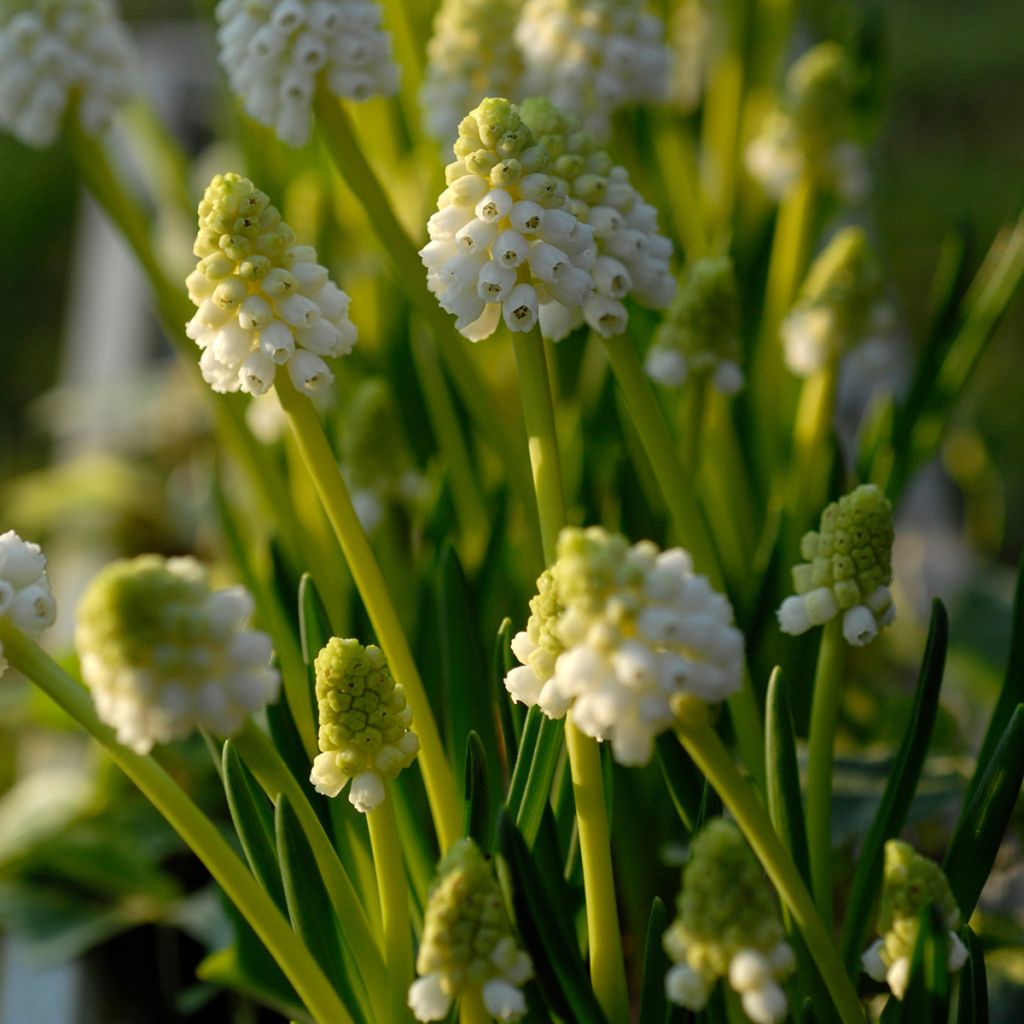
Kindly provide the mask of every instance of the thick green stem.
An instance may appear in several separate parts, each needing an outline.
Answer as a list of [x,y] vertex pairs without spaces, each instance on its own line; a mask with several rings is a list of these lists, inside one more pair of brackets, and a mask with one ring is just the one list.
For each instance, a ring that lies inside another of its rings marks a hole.
[[389,792],[383,803],[366,814],[377,877],[382,917],[391,1008],[387,1019],[397,1024],[412,1019],[406,1004],[407,993],[413,978],[413,957],[408,885],[403,860],[401,843],[396,820],[392,788],[388,787]]
[[403,687],[411,708],[421,747],[419,759],[436,828],[444,850],[461,835],[461,815],[454,784],[430,703],[381,571],[353,507],[348,491],[312,403],[296,391],[286,374],[280,374],[275,385],[281,403],[287,414],[300,452],[342,549],[375,631],[395,678]]
[[11,665],[28,677],[107,749],[108,754],[183,838],[254,930],[292,984],[318,1024],[352,1024],[353,1019],[317,963],[274,904],[225,841],[216,827],[152,758],[139,755],[119,743],[112,729],[99,720],[87,691],[31,641],[8,624],[0,620],[0,641]]
[[812,883],[819,912],[828,923],[832,920],[832,877],[831,873],[832,843],[831,827],[832,815],[832,788],[834,741],[840,713],[843,675],[846,655],[846,643],[842,631],[842,615],[836,615],[823,629],[814,685],[810,725],[807,794],[807,821]]
[[684,721],[679,728],[679,738],[691,757],[717,792],[743,832],[766,872],[792,914],[833,1000],[837,1012],[843,1024],[865,1024],[865,1014],[847,974],[837,949],[792,861],[775,832],[767,814],[703,714],[697,715],[693,721]]
[[459,1003],[459,1016],[460,1024],[491,1024],[492,1018],[484,1005],[480,988],[473,988],[461,996]]
[[[612,1024],[628,1021],[628,999],[611,859],[610,835],[597,742],[576,730],[569,715],[566,721],[566,739],[572,776],[584,879],[591,978],[597,999]],[[550,384],[542,336],[537,328],[528,333],[515,333],[513,337],[546,564],[553,565],[557,557],[557,539],[566,519],[564,498]]]

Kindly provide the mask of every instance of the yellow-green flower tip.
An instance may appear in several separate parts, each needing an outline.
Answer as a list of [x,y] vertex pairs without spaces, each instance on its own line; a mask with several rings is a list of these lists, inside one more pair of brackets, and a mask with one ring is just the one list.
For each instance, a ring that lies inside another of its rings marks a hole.
[[384,781],[395,777],[414,760],[419,748],[417,737],[409,729],[412,716],[402,689],[392,678],[383,654],[375,645],[364,646],[354,639],[341,639],[335,637],[320,651],[315,661],[316,691],[319,721],[318,741],[321,753],[314,761],[311,780],[318,791],[332,797],[338,795],[350,779],[354,781],[349,793],[350,802],[361,811],[373,810],[386,796]]
[[416,965],[419,977],[410,989],[409,1004],[418,1020],[438,1020],[446,1016],[452,1001],[470,990],[479,990],[489,1013],[501,1020],[516,1020],[525,1013],[525,1001],[519,988],[533,974],[529,957],[517,948],[500,891],[490,865],[470,838],[457,840],[438,865],[438,875],[431,890],[425,914],[423,934]]
[[758,863],[736,826],[722,818],[711,821],[694,839],[677,902],[677,917],[664,936],[664,947],[675,964],[665,979],[668,998],[697,1012],[705,1006],[712,987],[719,978],[726,978],[740,995],[747,1015],[759,1024],[774,1024],[786,1017],[787,1005],[781,985],[794,968],[793,954],[785,940],[775,896]]
[[881,628],[891,623],[895,615],[889,586],[892,580],[891,554],[894,535],[891,505],[877,485],[863,485],[828,506],[822,513],[818,530],[808,532],[801,541],[801,553],[805,561],[792,567],[795,595],[786,599],[777,611],[782,632],[798,635],[843,613],[843,634],[850,644],[861,646],[871,641]]
[[700,260],[694,263],[670,307],[665,319],[656,330],[645,364],[648,375],[666,387],[679,387],[692,375],[710,378],[718,391],[724,394],[734,394],[742,385],[739,294],[731,259],[721,257]]
[[271,648],[268,635],[244,627],[254,608],[251,597],[241,586],[212,591],[205,569],[193,559],[150,555],[111,563],[94,578],[79,604],[75,637],[84,679],[93,693],[99,717],[117,730],[119,741],[144,754],[154,745],[185,737],[198,726],[222,735],[232,735],[240,729],[249,715],[277,697],[279,674],[269,667]]

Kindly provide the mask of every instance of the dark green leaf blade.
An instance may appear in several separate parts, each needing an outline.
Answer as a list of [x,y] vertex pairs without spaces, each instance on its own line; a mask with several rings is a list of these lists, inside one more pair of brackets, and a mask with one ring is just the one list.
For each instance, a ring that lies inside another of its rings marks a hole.
[[667,1024],[669,1009],[665,991],[665,977],[670,965],[662,944],[663,935],[668,925],[668,914],[662,899],[654,898],[647,929],[643,965],[643,975],[638,1022],[642,1024]]
[[465,758],[465,781],[464,834],[472,838],[485,853],[493,853],[494,833],[497,817],[497,809],[493,803],[486,765],[487,757],[482,740],[475,731],[471,730],[467,738],[467,748]]
[[984,952],[981,941],[969,926],[964,926],[961,932],[961,937],[968,950],[969,957],[960,975],[960,986],[958,1003],[957,1024],[988,1024],[989,1020],[988,996]]

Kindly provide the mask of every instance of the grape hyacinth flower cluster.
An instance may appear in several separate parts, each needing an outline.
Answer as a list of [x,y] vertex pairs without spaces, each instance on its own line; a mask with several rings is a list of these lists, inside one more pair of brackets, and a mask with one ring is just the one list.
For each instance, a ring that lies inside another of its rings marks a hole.
[[653,343],[646,356],[645,370],[652,379],[666,387],[678,387],[692,377],[708,377],[719,392],[726,395],[735,393],[743,386],[744,376],[740,364],[741,355],[739,294],[731,261],[726,257],[699,260],[694,263],[662,322],[655,331]]
[[98,716],[116,730],[119,741],[144,755],[155,745],[186,737],[197,727],[228,737],[238,732],[250,714],[276,699],[280,681],[277,671],[270,667],[271,643],[266,633],[245,628],[254,607],[251,595],[241,586],[212,591],[206,570],[192,557],[169,558],[150,555],[110,563],[91,582],[78,609],[75,637],[83,678],[92,691]]
[[540,321],[544,335],[558,341],[584,321],[605,337],[624,332],[629,315],[622,301],[629,295],[648,308],[662,309],[670,303],[677,287],[669,263],[673,250],[670,240],[658,232],[656,207],[646,202],[631,183],[627,169],[613,164],[610,154],[599,148],[590,134],[580,130],[578,120],[561,112],[547,98],[531,98],[521,105],[521,117],[551,158],[551,172],[564,182],[570,212],[592,229],[597,255],[590,270],[594,288],[580,309],[572,309],[556,301],[541,306]]
[[70,103],[81,127],[87,135],[98,136],[107,128],[116,110],[135,94],[137,62],[133,45],[110,0],[16,0],[3,6],[7,19],[0,30],[0,125],[27,145],[41,149],[54,144],[60,132],[62,119]]
[[526,1013],[526,1002],[520,987],[532,976],[531,958],[516,945],[499,887],[490,867],[473,840],[466,838],[456,841],[438,865],[438,875],[429,895],[416,967],[419,976],[410,987],[407,1003],[418,1021],[434,1021],[447,1019],[453,1001],[471,990],[478,990],[488,1014],[500,1021],[516,1021]]
[[796,966],[792,948],[786,943],[774,893],[741,833],[733,823],[718,817],[707,824],[694,839],[677,902],[678,916],[664,935],[664,948],[674,963],[665,978],[666,995],[672,1002],[697,1012],[703,1010],[718,979],[725,978],[741,998],[743,1010],[754,1024],[777,1024],[787,1018],[788,1004],[783,985]]
[[801,553],[805,561],[792,567],[795,594],[785,599],[777,612],[780,628],[785,633],[799,635],[842,614],[844,639],[853,646],[864,646],[895,619],[895,611],[889,586],[892,580],[891,554],[894,535],[891,504],[877,485],[866,483],[828,506],[822,513],[818,531],[809,531],[801,540]]
[[760,133],[750,144],[746,152],[747,170],[771,196],[778,198],[787,194],[802,176],[808,175],[820,186],[836,191],[843,199],[853,202],[861,198],[868,187],[868,174],[863,149],[849,138],[852,107],[857,84],[855,69],[846,51],[838,43],[824,42],[810,49],[794,63],[787,73],[781,101],[767,116]]
[[273,385],[278,366],[286,366],[293,385],[308,396],[326,389],[334,378],[323,357],[337,357],[350,353],[358,334],[348,317],[349,299],[318,262],[314,247],[295,244],[295,235],[266,196],[246,178],[230,173],[214,177],[199,205],[199,230],[193,251],[200,263],[186,281],[191,302],[198,307],[185,332],[203,351],[199,362],[203,377],[217,393],[240,391],[259,396]]
[[881,303],[883,282],[881,272],[864,231],[856,226],[838,231],[812,265],[794,306],[781,325],[780,330],[787,366],[796,376],[807,377],[833,363],[853,347],[887,326],[888,312]]
[[615,758],[624,765],[644,764],[651,758],[654,738],[674,723],[676,700],[686,697],[704,702],[720,702],[741,688],[744,638],[733,623],[733,611],[727,599],[713,590],[705,576],[695,575],[689,554],[678,548],[662,552],[650,541],[630,546],[625,538],[599,527],[564,529],[559,537],[557,563],[540,576],[527,628],[514,637],[511,648],[521,664],[506,675],[505,686],[515,701],[538,706],[550,718],[560,718],[570,711],[575,725],[590,737],[611,742]]
[[956,932],[961,922],[961,915],[942,869],[934,862],[917,854],[907,842],[890,839],[885,846],[884,879],[878,919],[878,931],[882,937],[875,941],[862,956],[862,964],[866,973],[875,980],[886,982],[895,997],[902,1000],[909,982],[911,961],[919,930],[919,912],[931,902],[942,914],[948,933],[948,968],[952,973],[960,970],[968,959],[968,951]]
[[521,0],[444,0],[435,17],[432,36],[427,47],[427,62],[420,97],[426,130],[436,138],[447,141],[456,131],[465,111],[471,109],[487,96],[518,96],[523,64],[514,35],[522,4]]
[[220,0],[216,8],[221,62],[234,93],[242,99],[246,112],[256,121],[272,129],[281,141],[294,147],[305,145],[311,133],[311,104],[320,79],[335,97],[360,100],[379,95],[391,96],[397,88],[398,70],[391,56],[390,36],[381,29],[381,9],[376,0]]
[[640,0],[526,0],[516,34],[525,64],[523,95],[546,95],[559,108],[580,118],[585,129],[604,141],[611,132],[611,114],[629,104],[663,101],[667,96],[670,76],[671,53],[665,42],[665,23]]
[[[23,541],[13,530],[0,534],[0,621],[8,622],[32,639],[36,639],[55,621],[56,611],[46,571],[46,559],[37,543]],[[0,677],[7,671],[8,664],[0,641]]]
[[310,779],[317,791],[330,797],[336,797],[350,781],[349,800],[358,811],[365,813],[379,806],[386,797],[385,781],[393,779],[416,758],[419,748],[418,738],[409,728],[412,718],[402,687],[393,681],[382,651],[374,645],[363,646],[355,639],[332,638],[316,657],[315,665],[319,728],[318,741],[321,752],[314,760]]
[[580,222],[567,208],[566,184],[551,172],[549,156],[522,121],[517,107],[505,99],[487,98],[461,122],[454,150],[457,159],[446,168],[447,187],[438,198],[438,211],[428,220],[429,243],[419,252],[427,271],[427,284],[443,309],[456,317],[456,328],[473,342],[491,336],[502,317],[511,331],[527,332],[537,324],[540,304],[557,301],[572,310],[580,308],[594,288],[590,272],[596,257],[592,228]]

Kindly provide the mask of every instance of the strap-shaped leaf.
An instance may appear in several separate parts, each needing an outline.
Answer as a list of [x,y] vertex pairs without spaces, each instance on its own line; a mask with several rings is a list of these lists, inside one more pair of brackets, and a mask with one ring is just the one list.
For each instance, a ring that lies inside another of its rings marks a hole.
[[948,644],[948,616],[941,601],[934,600],[931,621],[910,719],[899,748],[882,799],[860,852],[851,889],[842,941],[843,957],[852,976],[857,973],[868,929],[870,915],[875,903],[881,882],[885,843],[900,833],[917,788],[936,718]]
[[969,958],[961,972],[957,1016],[957,1024],[988,1024],[989,1016],[987,981],[983,945],[969,926],[965,926],[961,931],[961,938],[968,950]]
[[516,820],[517,826],[528,846],[533,846],[545,809],[548,805],[556,767],[562,750],[563,738],[563,723],[558,720],[551,720],[539,712],[539,726]]
[[542,722],[547,721],[538,707],[532,707],[527,712],[520,738],[509,787],[506,799],[506,806],[514,820],[518,819],[519,812],[525,795],[527,782]]
[[647,929],[643,965],[643,977],[638,1024],[666,1024],[670,1010],[665,991],[665,977],[670,965],[663,946],[663,936],[668,924],[668,914],[662,899],[654,898]]
[[981,777],[955,831],[943,866],[956,900],[965,920],[969,919],[992,867],[1024,779],[1024,705],[1018,705],[1012,716],[992,757],[987,764],[979,764],[977,770]]
[[506,617],[502,622],[497,633],[492,654],[492,673],[494,689],[496,696],[499,722],[506,760],[510,773],[517,756],[525,715],[521,706],[513,702],[508,696],[504,687],[504,679],[516,662],[511,650],[511,642],[514,632],[511,620]]
[[656,739],[657,760],[673,804],[685,828],[691,833],[695,832],[704,788],[704,780],[685,751],[672,733],[665,732]]
[[474,729],[468,734],[465,761],[465,797],[463,831],[467,836],[471,837],[484,852],[489,853],[493,851],[494,836],[498,809],[494,803],[487,770],[487,757],[482,740]]
[[271,804],[237,753],[231,740],[224,742],[222,763],[224,785],[230,814],[244,852],[255,877],[282,910],[286,910],[285,896],[276,855],[273,812]]
[[536,978],[547,1005],[562,1018],[575,1024],[606,1024],[606,1020],[596,1000],[575,939],[566,929],[566,923],[571,920],[571,908],[552,901],[546,878],[537,868],[523,836],[506,811],[502,815],[499,827],[499,847],[508,865],[511,881],[516,924],[533,961]]

